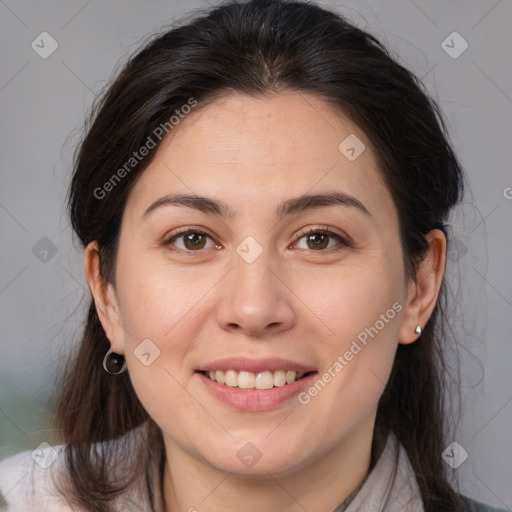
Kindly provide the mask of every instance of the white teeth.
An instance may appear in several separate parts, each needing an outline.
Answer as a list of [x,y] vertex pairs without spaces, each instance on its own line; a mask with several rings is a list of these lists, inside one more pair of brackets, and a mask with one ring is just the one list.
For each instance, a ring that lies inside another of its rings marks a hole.
[[298,373],[292,370],[287,371],[283,370],[278,370],[274,372],[266,371],[255,374],[251,372],[243,371],[238,372],[231,370],[224,372],[220,370],[203,372],[212,380],[230,387],[237,387],[241,389],[270,389],[274,387],[279,387],[290,384],[303,377],[305,373]]
[[286,380],[288,384],[289,384],[295,381],[296,379],[296,372],[294,371],[288,371],[286,374]]
[[283,370],[279,370],[275,372],[274,373],[274,386],[284,386],[286,383],[286,372]]
[[226,377],[225,382],[226,385],[232,387],[237,387],[238,385],[238,373],[232,370],[228,370],[226,373]]
[[273,374],[269,371],[265,371],[257,374],[255,381],[255,388],[258,389],[271,389],[274,385],[274,378]]
[[255,381],[256,379],[254,374],[250,372],[244,371],[240,371],[238,375],[238,387],[242,389],[254,389],[255,385]]

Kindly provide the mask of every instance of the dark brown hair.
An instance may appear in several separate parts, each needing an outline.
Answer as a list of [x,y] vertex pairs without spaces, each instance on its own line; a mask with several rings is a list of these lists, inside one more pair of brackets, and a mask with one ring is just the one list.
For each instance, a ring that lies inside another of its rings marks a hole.
[[[131,188],[151,161],[158,145],[100,199],[96,193],[173,113],[193,97],[200,107],[231,91],[253,96],[296,91],[314,94],[349,117],[368,137],[376,151],[380,172],[392,196],[398,212],[404,266],[408,277],[415,278],[415,271],[428,246],[424,235],[436,227],[448,234],[447,218],[452,207],[462,198],[463,174],[451,147],[438,106],[424,90],[416,77],[394,60],[380,42],[339,15],[307,2],[254,0],[247,3],[227,2],[179,27],[157,35],[130,58],[113,83],[95,105],[84,138],[75,155],[74,172],[69,191],[69,208],[72,225],[83,247],[95,240],[99,243],[102,274],[107,281],[113,282],[121,217]],[[85,330],[78,348],[65,373],[57,403],[55,425],[67,447],[68,501],[88,511],[109,512],[111,503],[148,462],[148,449],[133,453],[132,473],[114,482],[106,467],[111,451],[96,452],[93,444],[118,438],[144,423],[148,424],[150,453],[163,456],[162,435],[137,398],[127,373],[112,378],[102,368],[103,357],[110,347],[91,299]],[[372,449],[372,468],[390,430],[394,432],[408,453],[423,497],[426,512],[459,510],[458,495],[450,485],[441,456],[447,427],[444,414],[445,370],[444,354],[446,293],[443,281],[438,302],[418,342],[399,346],[389,381],[379,402]]]

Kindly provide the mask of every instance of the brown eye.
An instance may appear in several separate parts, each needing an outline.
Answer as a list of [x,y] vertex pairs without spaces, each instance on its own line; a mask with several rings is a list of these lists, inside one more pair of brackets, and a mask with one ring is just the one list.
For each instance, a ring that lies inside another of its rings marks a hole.
[[[339,235],[329,230],[312,229],[302,234],[298,241],[305,239],[306,241],[306,245],[305,249],[314,252],[320,252],[335,248],[335,250],[340,250],[346,247],[350,247],[349,242]],[[338,244],[329,244],[333,239],[338,241]]]
[[[209,235],[201,231],[188,229],[188,230],[174,235],[165,242],[164,243],[165,246],[176,246],[178,250],[181,250],[191,252],[196,252],[205,248],[208,239],[212,240]],[[182,239],[182,245],[177,247],[176,242]]]
[[201,249],[204,247],[206,238],[205,239],[205,235],[198,233],[194,232],[183,235],[184,239],[184,244],[186,248],[192,250],[197,249]]
[[327,247],[329,239],[329,235],[322,233],[318,232],[307,236],[308,247],[312,249],[324,249]]

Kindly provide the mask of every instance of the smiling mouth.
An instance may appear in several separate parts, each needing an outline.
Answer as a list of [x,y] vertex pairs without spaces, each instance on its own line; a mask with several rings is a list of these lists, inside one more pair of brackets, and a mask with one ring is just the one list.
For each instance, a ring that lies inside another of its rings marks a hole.
[[264,371],[258,373],[254,373],[246,371],[241,371],[229,370],[225,372],[220,370],[213,371],[202,371],[200,372],[211,380],[225,386],[242,389],[267,390],[276,387],[280,387],[292,384],[311,374],[317,373],[313,371],[302,373],[291,370]]

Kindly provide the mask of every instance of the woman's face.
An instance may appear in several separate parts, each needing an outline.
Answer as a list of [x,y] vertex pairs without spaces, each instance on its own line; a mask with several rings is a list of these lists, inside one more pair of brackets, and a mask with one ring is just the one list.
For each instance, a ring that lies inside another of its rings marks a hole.
[[[410,342],[417,338],[407,314],[408,285],[404,272],[397,214],[392,198],[381,178],[369,140],[354,124],[316,97],[296,92],[262,98],[231,94],[189,114],[174,128],[130,193],[123,216],[116,270],[116,288],[110,286],[110,316],[118,320],[105,329],[116,352],[125,353],[130,379],[143,406],[163,431],[166,447],[226,472],[260,474],[287,474],[331,454],[352,439],[371,439],[377,403],[388,379],[398,342]],[[213,381],[203,372],[210,371],[220,382]]]

